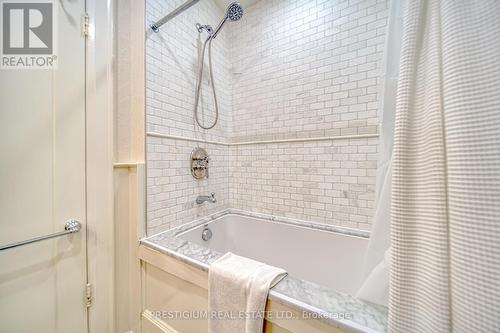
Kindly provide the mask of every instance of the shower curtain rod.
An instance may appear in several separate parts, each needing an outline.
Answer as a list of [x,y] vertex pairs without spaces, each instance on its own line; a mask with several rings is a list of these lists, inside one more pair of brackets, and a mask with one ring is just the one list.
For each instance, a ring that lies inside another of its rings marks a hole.
[[154,23],[150,26],[153,31],[155,32],[159,32],[159,28],[164,24],[176,16],[189,8],[200,1],[201,0],[188,0],[188,1],[181,5],[175,9],[173,11]]

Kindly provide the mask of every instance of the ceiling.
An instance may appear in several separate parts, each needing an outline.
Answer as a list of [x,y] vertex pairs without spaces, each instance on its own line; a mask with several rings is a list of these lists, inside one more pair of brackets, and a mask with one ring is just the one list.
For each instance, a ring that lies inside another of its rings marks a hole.
[[240,2],[244,9],[259,1],[260,0],[214,0],[217,5],[222,9],[224,10],[226,9],[228,4],[232,2]]

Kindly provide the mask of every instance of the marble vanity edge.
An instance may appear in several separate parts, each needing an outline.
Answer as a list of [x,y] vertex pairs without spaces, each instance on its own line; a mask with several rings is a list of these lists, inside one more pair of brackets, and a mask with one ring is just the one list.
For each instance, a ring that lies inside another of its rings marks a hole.
[[319,315],[317,319],[331,326],[353,333],[380,333],[380,331],[377,331],[359,324],[353,321],[348,320],[334,319],[329,319],[330,315],[329,312],[306,303],[278,292],[271,289],[269,293],[268,298],[288,307],[295,310],[302,311],[306,311],[306,312]]
[[[141,243],[169,256],[177,259],[185,263],[204,271],[208,271],[209,265],[223,254],[190,242],[177,238],[176,235],[229,214],[241,215],[249,217],[265,219],[271,222],[288,223],[300,226],[315,228],[317,223],[306,222],[297,220],[278,218],[272,219],[270,215],[230,209],[226,209],[206,217],[142,239]],[[285,293],[270,289],[269,298],[298,311],[305,311],[311,313],[320,315],[318,319],[334,327],[353,332],[375,333],[379,331],[350,320],[331,318],[330,312],[309,304],[290,296]],[[333,228],[327,225],[326,228],[322,227],[318,229],[329,231],[337,232],[360,237],[367,237],[365,232],[358,233],[357,230],[333,226]],[[286,277],[289,281],[299,281],[298,279],[291,276]],[[294,294],[291,291],[287,294]]]
[[141,239],[140,243],[158,251],[168,256],[179,260],[184,263],[188,264],[198,269],[208,272],[209,265],[197,260],[191,258],[185,255],[179,253],[174,250],[169,249],[163,246],[159,245],[154,242],[150,241],[146,239]]

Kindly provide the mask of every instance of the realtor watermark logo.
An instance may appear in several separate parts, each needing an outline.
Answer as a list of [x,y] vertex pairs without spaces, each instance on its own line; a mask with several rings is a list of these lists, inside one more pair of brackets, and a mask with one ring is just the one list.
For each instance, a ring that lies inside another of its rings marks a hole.
[[0,5],[1,31],[0,35],[1,41],[1,52],[0,69],[52,69],[57,67],[56,39],[56,4],[50,0],[42,1],[0,0]]

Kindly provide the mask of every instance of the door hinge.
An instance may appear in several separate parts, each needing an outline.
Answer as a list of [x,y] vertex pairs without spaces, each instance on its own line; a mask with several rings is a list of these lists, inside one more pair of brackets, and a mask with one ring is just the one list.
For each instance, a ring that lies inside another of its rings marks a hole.
[[90,307],[92,305],[93,301],[92,285],[89,283],[87,283],[86,286],[86,297],[85,295],[86,301],[86,307]]
[[88,13],[85,13],[83,16],[82,30],[83,36],[87,37],[89,33],[89,17]]

